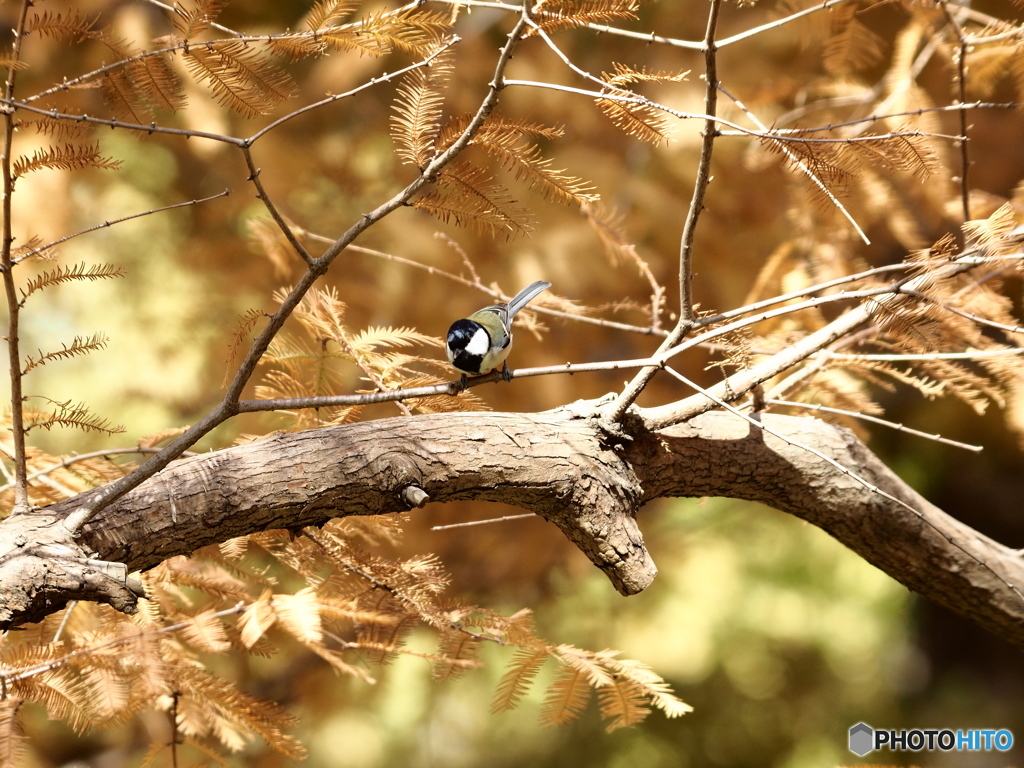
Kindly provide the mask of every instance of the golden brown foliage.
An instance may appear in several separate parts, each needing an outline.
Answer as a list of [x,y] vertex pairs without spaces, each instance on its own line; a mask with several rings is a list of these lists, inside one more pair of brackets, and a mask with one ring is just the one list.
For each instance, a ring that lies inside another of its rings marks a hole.
[[[820,211],[842,198],[868,226],[885,231],[909,254],[899,268],[927,284],[879,298],[877,321],[768,382],[776,394],[863,414],[879,414],[876,387],[910,386],[929,398],[951,393],[976,409],[1024,402],[1018,323],[1004,284],[1019,277],[1021,190],[926,250],[920,247],[964,217],[955,212],[969,166],[958,167],[952,150],[963,139],[943,126],[936,95],[919,82],[920,70],[931,56],[954,71],[962,47],[932,6],[903,3],[904,18],[887,43],[864,22],[872,7],[853,2],[838,5],[816,38],[822,64],[814,79],[758,95],[772,129],[750,120],[720,139],[749,135],[763,150],[758,162],[779,160],[792,174],[791,210],[780,242],[764,260],[742,310],[726,316],[701,312],[713,369],[741,369],[791,346],[827,324],[832,306],[845,306],[842,292],[882,290],[893,273],[872,271],[853,236]],[[304,749],[286,732],[295,721],[283,708],[248,695],[214,671],[218,654],[269,656],[282,648],[303,649],[340,674],[369,682],[373,665],[385,665],[401,654],[421,656],[439,680],[453,679],[480,664],[480,649],[487,643],[509,646],[511,657],[492,701],[495,713],[517,706],[548,660],[556,667],[539,715],[546,726],[572,723],[594,698],[609,730],[638,723],[655,707],[671,718],[689,711],[654,671],[611,650],[589,651],[539,638],[528,610],[508,615],[446,596],[449,578],[437,557],[397,557],[389,549],[401,532],[402,520],[345,518],[318,529],[256,533],[159,566],[143,576],[149,598],[133,620],[90,605],[69,609],[65,628],[56,617],[0,643],[0,762],[15,758],[21,742],[17,713],[28,702],[81,730],[124,722],[146,709],[163,713],[181,742],[213,761],[258,737],[287,758],[299,759]],[[320,0],[286,32],[236,36],[215,25],[225,1],[174,5],[166,35],[140,49],[73,11],[36,13],[25,28],[57,44],[98,44],[117,60],[26,100],[47,106],[18,124],[53,142],[14,159],[13,178],[44,170],[114,169],[85,118],[144,134],[153,121],[181,111],[202,86],[217,105],[245,118],[274,117],[302,90],[286,65],[338,52],[378,58],[398,54],[430,61],[410,68],[396,89],[389,127],[400,176],[422,170],[459,143],[479,117],[463,154],[440,170],[408,204],[446,224],[472,228],[487,238],[529,232],[545,202],[578,208],[590,245],[635,268],[651,295],[647,307],[616,294],[611,310],[644,313],[642,324],[611,328],[664,335],[666,270],[641,253],[658,252],[657,231],[643,252],[617,214],[601,204],[597,186],[554,159],[553,147],[569,133],[578,141],[583,132],[564,116],[475,113],[465,104],[463,72],[451,34],[464,8],[411,5],[359,14],[362,2]],[[320,283],[306,293],[262,359],[253,393],[259,399],[322,398],[444,383],[452,372],[441,360],[441,340],[399,322],[355,320],[337,288]],[[640,92],[662,88],[677,96],[686,74],[611,60],[581,101],[609,118],[625,137],[661,147],[678,124],[680,114]],[[1020,25],[949,8],[967,37],[966,92],[987,98],[1005,88],[1024,101],[1024,59]],[[132,466],[101,455],[62,458],[31,447],[26,458],[30,503],[43,506],[118,479]],[[638,17],[636,0],[564,1],[535,4],[531,45],[550,35],[592,34],[591,25],[626,25]],[[294,245],[306,232],[282,218],[248,218],[245,226],[281,281],[302,263]],[[35,272],[17,287],[22,300],[55,286],[122,276],[121,266],[77,264]],[[24,410],[27,429],[67,426],[106,431],[118,429],[76,402],[50,400],[52,410]],[[292,407],[279,408],[286,430],[345,424],[365,415],[363,405]],[[21,373],[101,349],[107,336],[99,332],[23,357]],[[404,414],[486,407],[481,399],[467,393],[405,400]],[[230,366],[270,314],[255,308],[242,315],[229,354]],[[35,236],[13,254],[57,260],[56,250]],[[172,428],[138,441],[139,454],[182,432]],[[449,272],[444,277],[484,289],[471,259],[463,259],[469,279]],[[965,246],[977,261],[970,270],[946,271]],[[680,202],[667,200],[668,213],[650,229],[672,229]],[[435,651],[413,651],[408,642],[417,633],[433,637]],[[719,337],[710,335],[741,315],[756,319]],[[760,302],[777,303],[804,307],[769,316]],[[391,81],[385,71],[373,69],[365,87]],[[402,266],[441,274],[426,258]],[[621,194],[623,211],[649,192]],[[155,762],[171,746],[157,742],[147,758]],[[5,424],[2,453],[15,456]],[[392,73],[408,65],[404,58],[386,62]],[[284,289],[274,296],[274,311],[288,300]],[[393,172],[382,162],[368,175],[377,176]],[[574,306],[551,304],[571,316]]]

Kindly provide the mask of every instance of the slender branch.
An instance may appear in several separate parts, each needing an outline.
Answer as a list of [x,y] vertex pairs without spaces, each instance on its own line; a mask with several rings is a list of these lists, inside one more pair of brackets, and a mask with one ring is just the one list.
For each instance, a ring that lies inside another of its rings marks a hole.
[[766,399],[765,404],[834,414],[866,421],[891,429],[935,441],[944,444],[978,453],[984,450],[982,446],[964,443],[943,437],[936,433],[928,433],[911,428],[901,424],[862,413],[825,406],[819,403],[806,403],[775,399]]
[[[871,244],[867,235],[839,199],[818,176],[811,169],[804,160],[800,157],[781,140],[775,140],[779,150],[819,188],[833,206],[835,206],[851,225],[865,244]],[[722,92],[726,94],[747,117],[756,125],[761,132],[768,133],[768,128],[738,99],[721,87]],[[852,138],[848,139],[828,139],[823,141],[847,143],[851,143],[857,139]],[[791,141],[793,137],[787,137],[786,141]],[[873,140],[877,137],[867,137]]]
[[[722,0],[711,0],[703,48],[705,56],[705,112],[707,116],[702,133],[701,152],[691,201],[681,235],[679,259],[679,290],[680,312],[679,319],[674,329],[659,347],[658,354],[678,344],[692,328],[695,317],[692,295],[692,253],[697,224],[704,207],[704,196],[711,179],[710,168],[714,141],[717,135],[716,109],[718,86],[717,77],[716,34]],[[652,366],[642,369],[626,386],[606,412],[606,418],[613,423],[619,422],[660,368]]]
[[284,123],[311,111],[355,95],[374,86],[396,79],[416,69],[430,65],[433,60],[442,53],[461,41],[459,37],[454,35],[442,42],[423,59],[400,69],[374,77],[362,84],[343,93],[331,95],[321,100],[297,109],[268,124],[253,134],[245,140],[247,144],[251,145],[268,133]]
[[721,0],[712,0],[704,41],[705,71],[704,78],[706,82],[705,103],[705,112],[708,116],[701,133],[702,139],[701,150],[692,198],[684,225],[680,244],[679,263],[680,324],[691,326],[694,319],[692,292],[692,254],[697,224],[704,209],[704,198],[711,179],[710,169],[715,139],[717,135],[717,124],[715,120],[719,87],[717,71],[717,54],[716,39]]
[[15,265],[77,237],[138,218],[175,209],[189,207],[230,195],[230,190],[226,189],[224,191],[206,197],[146,210],[135,214],[131,214],[117,219],[108,220],[96,225],[82,229],[58,239],[32,249],[12,261]]
[[247,179],[254,185],[257,191],[256,197],[261,201],[275,223],[297,254],[307,265],[311,265],[314,258],[298,239],[296,235],[280,213],[265,189],[260,178],[261,171],[254,163],[250,146],[246,146],[241,149],[249,172]]
[[[3,147],[0,161],[3,189],[2,212],[2,242],[0,246],[0,262],[3,268],[3,278],[8,310],[7,342],[11,391],[11,423],[15,468],[15,494],[12,514],[29,510],[25,439],[23,377],[20,350],[19,325],[20,307],[12,267],[12,197],[14,186],[11,158],[13,151],[14,113],[5,109],[3,117]],[[5,99],[13,99],[24,31],[30,0],[23,0],[19,19],[13,31],[13,40],[4,91]]]
[[[136,446],[132,447],[104,449],[86,453],[73,455],[42,469],[27,475],[28,482],[38,479],[59,470],[87,460],[118,455],[141,454],[157,454],[161,449],[154,447],[147,447]],[[7,491],[13,486],[10,482],[0,487],[0,493]],[[186,451],[182,453],[182,457],[196,455],[192,452]]]
[[[445,270],[410,259],[363,246],[350,245],[347,250],[372,256],[426,271],[429,274],[439,276],[477,290],[495,301],[507,301],[509,297],[501,294],[482,283],[477,275],[472,280]],[[530,304],[530,311],[549,316],[643,335],[668,336],[667,332],[663,329],[626,323],[580,314],[562,311],[538,304]],[[328,238],[303,231],[303,235],[322,242],[334,242]]]
[[[884,309],[885,305],[934,282],[952,278],[990,260],[975,249],[971,249],[947,264],[930,272],[902,279],[884,291],[888,296],[863,302],[827,325],[766,360],[729,377],[709,390],[714,395],[733,402],[754,387],[794,366],[852,332],[861,325],[874,319]],[[641,409],[652,428],[656,429],[685,421],[708,410],[710,401],[704,396],[693,396],[682,401],[648,409]],[[708,340],[706,335],[655,355],[664,361],[699,342]],[[713,333],[721,333],[723,329],[718,327]]]
[[[948,24],[953,31],[958,43],[954,58],[956,66],[956,82],[958,91],[957,102],[962,105],[966,100],[966,74],[967,70],[966,59],[970,43],[965,37],[961,26],[949,9],[947,2],[939,2]],[[968,129],[966,112],[959,112],[960,131],[959,147],[961,164],[960,185],[962,213],[964,221],[970,221],[969,184],[968,178],[970,164],[967,133]]]
[[493,523],[539,517],[533,512],[513,515],[508,515],[495,518],[491,518],[480,520],[476,520],[450,524],[431,526],[430,531],[440,531],[491,524]]
[[814,447],[802,442],[794,440],[767,426],[753,416],[743,413],[720,398],[691,381],[670,367],[668,372],[716,405],[743,419],[756,428],[792,446],[812,454],[861,485],[869,491],[915,515],[921,522],[947,541],[949,545],[957,549],[987,570],[1024,603],[1024,595],[1019,588],[987,563],[984,559],[969,548],[955,539],[944,527],[937,524],[921,510],[881,488],[835,459]]

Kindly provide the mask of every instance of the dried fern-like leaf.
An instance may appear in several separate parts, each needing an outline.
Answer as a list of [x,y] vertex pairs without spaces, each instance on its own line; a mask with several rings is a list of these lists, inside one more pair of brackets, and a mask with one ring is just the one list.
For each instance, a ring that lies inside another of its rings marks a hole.
[[608,98],[597,98],[594,103],[621,130],[629,135],[652,144],[657,145],[668,138],[669,123],[665,114],[653,105],[616,100]]
[[598,702],[603,717],[610,721],[605,727],[608,732],[634,725],[644,720],[650,712],[643,688],[633,679],[627,677],[615,680],[609,685],[603,686],[598,689]]
[[[817,180],[832,194],[841,195],[846,191],[850,181],[856,177],[857,165],[857,157],[843,145],[839,145],[809,141],[787,141],[770,135],[761,137],[762,146],[770,153],[777,153],[781,155],[786,166],[793,170],[807,174]],[[815,184],[812,191],[817,195],[824,195],[825,191]]]
[[246,117],[268,114],[274,106],[294,94],[296,87],[290,75],[269,61],[264,54],[240,41],[227,41],[216,45],[210,44],[190,48],[184,55],[186,67],[199,82],[207,85],[218,103]]
[[433,672],[434,679],[438,681],[445,681],[459,678],[467,669],[481,666],[477,658],[482,640],[462,630],[453,628],[446,628],[441,632],[437,653],[438,658],[435,662]]
[[121,265],[103,264],[88,266],[83,262],[72,267],[66,267],[60,266],[55,269],[44,272],[29,281],[20,291],[23,301],[37,291],[47,287],[69,282],[82,280],[91,281],[122,277],[126,274],[124,269]]
[[152,114],[147,103],[141,97],[135,86],[135,80],[124,70],[110,70],[99,81],[100,88],[104,103],[108,105],[116,118],[122,121],[138,124],[144,124],[150,119]]
[[36,675],[18,680],[10,684],[16,696],[39,703],[46,708],[48,714],[51,718],[63,721],[78,733],[83,733],[94,724],[94,719],[89,715],[92,711],[92,704],[79,676],[65,666],[43,670]]
[[186,40],[190,40],[202,33],[212,25],[221,11],[227,4],[227,0],[197,0],[191,8],[187,8],[179,2],[175,3],[171,20],[180,36]]
[[113,425],[106,419],[91,413],[87,407],[81,403],[76,404],[71,401],[59,402],[46,398],[57,410],[45,412],[26,410],[25,429],[26,433],[32,429],[44,429],[48,431],[55,427],[74,427],[87,431],[95,431],[110,434],[122,433],[126,431],[124,427],[119,425]]
[[24,130],[30,128],[41,134],[69,141],[78,140],[93,130],[92,126],[84,122],[73,121],[45,117],[38,119],[19,122],[17,130]]
[[1017,227],[1017,221],[1016,214],[1011,204],[1007,202],[986,219],[965,222],[962,227],[965,237],[969,243],[983,250],[989,255],[997,255],[1013,253],[1019,246],[1018,240],[1010,237],[1011,232]]
[[61,349],[44,353],[40,351],[38,357],[26,356],[25,363],[22,373],[27,373],[33,369],[54,360],[65,360],[97,350],[102,349],[107,345],[107,337],[100,332],[90,337],[75,337],[70,345],[63,344]]
[[230,641],[222,619],[213,608],[207,608],[179,623],[183,625],[178,631],[183,638],[200,652],[211,653],[222,653],[231,649],[232,645]]
[[602,73],[601,79],[608,84],[617,88],[621,88],[638,83],[679,83],[685,81],[690,70],[670,72],[662,70],[654,72],[646,68],[636,69],[615,61],[612,74]]
[[319,31],[348,17],[359,5],[358,0],[318,0],[307,13],[303,21],[303,26],[312,31]]
[[283,732],[285,728],[295,727],[295,719],[276,704],[251,697],[243,693],[226,681],[195,665],[178,663],[176,667],[177,683],[182,693],[182,699],[179,703],[180,727],[185,735],[212,735],[230,749],[237,750],[245,746],[244,732],[253,732],[262,737],[269,747],[291,759],[297,760],[305,757],[305,749],[298,741]]
[[540,721],[543,726],[564,726],[578,719],[589,702],[591,694],[591,685],[586,674],[581,669],[571,666],[561,666],[557,672],[541,707]]
[[504,234],[508,237],[531,230],[527,211],[517,204],[508,191],[483,169],[465,162],[458,161],[446,167],[434,188],[414,200],[412,206],[429,213],[443,222],[453,224],[460,227],[473,226],[480,231],[491,234]]
[[112,170],[120,167],[121,161],[105,157],[100,154],[99,144],[67,144],[62,147],[38,148],[31,157],[21,156],[15,162],[13,168],[13,177],[20,178],[31,172],[43,169],[52,169],[70,171],[86,168],[94,168]]
[[128,63],[127,70],[135,88],[150,106],[172,112],[179,110],[186,105],[187,99],[180,79],[164,57],[153,55],[142,55]]
[[364,595],[364,602],[376,615],[385,617],[384,621],[359,622],[357,626],[357,643],[366,650],[368,660],[377,664],[389,664],[394,660],[414,627],[419,623],[415,614],[406,609],[390,595],[382,591],[373,591]]
[[602,663],[605,659],[613,657],[619,653],[618,651],[605,650],[600,652],[587,651],[567,644],[557,646],[557,657],[562,663],[578,670],[585,676],[590,685],[597,687],[608,685],[614,680]]
[[549,33],[586,26],[590,24],[612,24],[636,20],[639,3],[635,0],[555,0],[541,4],[533,14],[538,27]]
[[320,644],[323,639],[320,615],[320,606],[317,595],[314,589],[307,587],[291,595],[275,595],[273,599],[273,610],[280,626],[305,645]]
[[25,751],[25,740],[24,733],[18,718],[18,711],[22,703],[21,699],[11,696],[0,699],[0,765],[14,766],[20,764]]
[[545,199],[564,204],[574,203],[580,205],[597,201],[600,196],[596,193],[593,185],[577,177],[565,174],[565,169],[552,169],[552,159],[543,157],[540,147],[536,145],[524,146],[514,141],[509,141],[506,136],[495,135],[491,140],[477,138],[473,143],[483,146],[486,151],[500,162],[506,170],[512,172],[517,181],[524,179],[532,189],[538,189]]
[[421,169],[432,159],[436,152],[437,137],[440,128],[445,92],[452,76],[453,68],[451,58],[442,54],[432,64],[430,68],[421,67],[410,72],[399,87],[391,123],[391,135],[397,149],[397,153],[402,160]]
[[372,14],[357,24],[324,29],[317,33],[317,38],[335,49],[352,51],[377,57],[389,54],[395,49],[422,56],[428,55],[451,25],[450,14],[429,11],[418,7],[406,7],[396,12],[382,10]]
[[76,11],[69,11],[66,16],[48,11],[41,14],[34,13],[27,21],[25,33],[38,33],[42,35],[59,41],[72,43],[79,42],[91,36],[94,27],[98,19],[98,16],[91,19],[80,16]]
[[825,43],[823,51],[823,62],[827,71],[834,75],[838,75],[863,70],[875,64],[882,56],[884,44],[883,40],[854,17],[859,7],[854,2],[837,6],[832,10],[833,34]]
[[524,648],[519,650],[510,662],[506,671],[497,686],[491,708],[491,713],[500,713],[514,708],[525,693],[549,655],[548,647],[540,648]]
[[692,707],[679,700],[672,691],[668,683],[644,663],[634,660],[609,659],[606,664],[617,673],[619,679],[629,680],[637,687],[641,697],[663,711],[667,717],[672,718],[681,716],[692,711]]
[[357,352],[366,353],[374,351],[383,347],[408,347],[416,345],[424,345],[434,347],[442,347],[445,343],[438,338],[421,333],[413,329],[405,327],[386,327],[370,326],[349,339],[350,347]]
[[245,647],[250,648],[273,626],[277,619],[272,604],[273,596],[270,590],[265,590],[259,599],[247,606],[239,622],[241,641]]
[[119,670],[114,670],[99,666],[86,665],[82,672],[82,687],[89,700],[91,709],[90,714],[98,727],[111,728],[126,723],[134,713],[130,706],[132,701],[130,683]]
[[189,427],[183,426],[184,427],[170,428],[146,435],[138,440],[137,445],[141,448],[152,448],[162,442],[171,438],[176,437],[186,431]]

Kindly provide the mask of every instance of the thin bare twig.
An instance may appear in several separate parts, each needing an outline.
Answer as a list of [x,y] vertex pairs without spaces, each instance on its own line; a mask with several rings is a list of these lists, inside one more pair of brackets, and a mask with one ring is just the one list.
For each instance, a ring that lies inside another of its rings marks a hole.
[[[674,329],[658,348],[658,355],[679,343],[693,327],[695,317],[692,295],[692,253],[697,223],[704,207],[704,197],[711,178],[710,167],[714,143],[718,128],[715,116],[718,92],[716,42],[717,29],[721,0],[711,0],[703,49],[705,56],[705,112],[707,116],[702,133],[701,152],[691,201],[681,236],[678,268],[680,312],[679,319]],[[660,368],[652,366],[642,369],[626,386],[606,412],[606,418],[613,423],[619,422]]]
[[176,209],[188,207],[211,201],[230,194],[230,190],[226,189],[224,191],[206,197],[149,209],[135,214],[131,214],[117,219],[108,220],[96,225],[82,229],[58,239],[32,249],[12,261],[15,265],[75,238],[101,229],[110,227],[130,220]]
[[863,413],[826,406],[819,403],[806,403],[776,399],[766,399],[765,404],[834,414],[870,422],[887,428],[928,439],[933,441],[974,452],[982,452],[983,446],[968,444],[943,437],[936,433],[928,433],[908,427],[900,423],[894,422]]
[[[77,463],[97,458],[119,455],[136,454],[157,454],[161,449],[154,447],[150,448],[138,446],[132,447],[103,449],[87,453],[73,455],[42,469],[27,475],[28,482],[38,479],[58,470],[69,467]],[[10,482],[0,487],[0,493],[8,490],[13,486]],[[195,455],[192,451],[184,451],[181,455],[185,457]]]
[[[948,26],[952,29],[957,41],[956,53],[954,59],[956,66],[956,81],[958,92],[958,103],[963,104],[966,100],[966,76],[967,70],[966,59],[969,47],[969,43],[964,34],[961,26],[950,10],[946,2],[938,3],[945,16]],[[960,186],[963,221],[970,221],[969,184],[968,179],[970,163],[967,132],[968,128],[966,112],[962,111],[959,113],[960,129],[960,136],[959,143],[961,168]]]
[[[2,242],[0,246],[0,262],[3,268],[3,279],[8,308],[8,326],[6,332],[11,390],[11,427],[13,443],[15,468],[15,489],[12,513],[26,512],[29,508],[26,473],[27,462],[25,440],[26,433],[24,419],[23,374],[20,353],[19,325],[20,307],[12,266],[12,197],[14,182],[11,160],[13,151],[14,117],[13,112],[5,111],[3,117],[3,151],[0,161],[3,189],[2,212]],[[23,0],[18,22],[13,30],[13,40],[4,92],[6,100],[13,100],[17,72],[28,9],[32,4],[30,0]]]
[[296,253],[307,265],[311,265],[314,258],[301,243],[292,229],[280,213],[265,189],[260,178],[261,170],[255,165],[249,144],[241,149],[249,172],[247,179],[254,185],[257,191],[256,197],[261,201],[275,223]]
[[441,531],[453,529],[485,525],[494,523],[538,517],[535,513],[523,513],[525,514],[508,515],[496,518],[491,518],[443,525],[431,526],[430,531]]

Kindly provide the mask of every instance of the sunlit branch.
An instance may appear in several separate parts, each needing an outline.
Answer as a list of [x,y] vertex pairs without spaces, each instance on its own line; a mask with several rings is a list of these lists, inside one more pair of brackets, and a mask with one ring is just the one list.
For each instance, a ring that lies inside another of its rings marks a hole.
[[1024,602],[1024,595],[1016,585],[1011,583],[981,558],[969,550],[932,521],[918,509],[880,488],[859,474],[853,471],[831,457],[813,447],[791,439],[764,425],[760,420],[737,409],[707,390],[694,383],[669,366],[666,370],[672,375],[698,392],[716,405],[743,419],[756,428],[794,447],[806,451],[827,463],[871,492],[897,505],[913,514],[932,530],[943,538],[951,545],[988,570],[998,580]]
[[129,130],[149,134],[159,134],[179,136],[189,138],[201,138],[237,146],[244,146],[246,140],[221,134],[192,129],[165,127],[154,122],[147,125],[131,123],[118,120],[94,117],[90,115],[61,112],[55,109],[44,109],[23,101],[17,101],[10,98],[2,98],[0,103],[11,109],[30,112],[56,120]]
[[[244,34],[216,22],[211,22],[209,27],[225,34],[240,38],[245,38]],[[176,12],[175,8],[158,0],[143,0],[148,4],[161,9],[172,15]]]
[[[114,638],[106,642],[72,651],[59,658],[22,669],[11,669],[0,672],[0,681],[6,684],[22,680],[60,668],[74,660],[101,651],[128,645],[135,646],[144,635],[158,636],[178,631],[190,625],[190,620]],[[210,618],[219,618],[242,613],[248,605],[241,601],[232,607],[213,613]]]
[[[766,299],[731,310],[698,318],[694,324],[701,327],[719,323],[734,318],[760,311],[772,306],[819,293],[826,290],[891,272],[900,272],[910,270],[914,265],[907,263],[885,265],[810,286]],[[841,298],[852,298],[850,293],[842,293],[834,295]],[[805,309],[805,305],[793,309]],[[886,287],[883,291],[889,291]]]
[[[268,411],[283,411],[314,408],[361,406],[438,396],[456,396],[465,389],[492,383],[504,382],[504,376],[499,370],[482,376],[469,377],[465,386],[458,380],[431,385],[346,395],[334,395],[238,401],[237,413]],[[660,366],[661,362],[655,358],[582,363],[568,363],[551,366],[510,369],[507,375],[511,379],[517,379],[551,375],[585,373],[634,369],[646,366]]]
[[769,30],[777,28],[817,12],[830,9],[846,0],[826,0],[821,3],[757,27],[745,31],[719,41],[718,47],[723,48],[757,35]]
[[520,514],[510,515],[480,520],[476,520],[450,524],[431,526],[430,531],[442,531],[460,528],[471,527],[516,520],[531,518],[538,518],[535,512]]
[[829,367],[830,361],[827,353],[854,346],[864,339],[876,335],[877,329],[873,323],[866,326],[837,340],[826,348],[812,355],[799,366],[787,372],[764,393],[764,400],[777,399],[784,399],[787,394],[801,387],[821,371]]
[[[506,301],[510,298],[495,291],[481,282],[478,276],[471,280],[439,268],[396,255],[357,245],[350,245],[347,250],[383,259],[424,271],[431,275],[435,275],[475,289],[486,295],[491,301]],[[667,336],[667,332],[659,329],[562,311],[532,303],[529,311],[549,316],[647,336]],[[332,239],[303,230],[299,234],[321,242],[332,243]]]
[[1024,348],[1005,348],[1005,349],[971,350],[960,352],[906,353],[879,354],[867,353],[863,354],[851,353],[821,352],[820,354],[831,359],[840,359],[891,362],[946,360],[976,360],[999,357],[1024,355]]
[[[863,324],[872,320],[884,307],[886,302],[920,289],[938,280],[950,279],[977,266],[1004,257],[985,257],[972,248],[944,265],[913,277],[904,277],[890,286],[873,291],[842,293],[816,300],[849,298],[856,294],[860,298],[869,299],[868,294],[876,293],[878,298],[864,301],[827,325],[817,330],[769,358],[751,367],[739,371],[713,387],[711,391],[717,396],[733,401],[749,392],[752,388],[785,371],[844,337]],[[653,408],[643,409],[653,429],[683,422],[708,409],[707,398],[694,396],[685,400]],[[715,329],[655,355],[660,360],[665,363],[674,356],[691,347],[740,324],[734,323]],[[780,309],[755,316],[754,320],[778,314]],[[791,310],[795,307],[785,307],[780,311]]]
[[887,428],[928,439],[933,441],[974,452],[979,452],[983,450],[982,446],[968,444],[942,437],[938,434],[928,433],[908,427],[902,424],[883,419],[863,413],[830,407],[815,403],[806,403],[775,399],[766,399],[765,404],[834,414],[870,422]]
[[946,311],[972,321],[978,324],[1004,331],[1008,333],[1017,334],[1024,333],[1024,327],[1001,323],[967,312],[935,298],[926,293],[917,291],[913,291],[908,293],[942,307]]
[[[924,108],[914,110],[881,114],[873,114],[868,116],[814,127],[782,128],[775,126],[771,129],[771,137],[786,138],[798,134],[830,131],[846,127],[871,123],[886,119],[892,119],[902,117],[913,117],[936,113],[964,112],[975,109],[1016,109],[1019,105],[1012,103],[1001,103],[976,101],[974,102]],[[848,138],[855,141],[863,141],[881,138],[889,138],[918,135],[929,136],[951,140],[959,140],[961,136],[950,134],[933,134],[915,131],[893,132],[882,135],[873,135],[852,137]],[[748,136],[753,134],[748,130],[728,130],[724,129],[719,132],[724,136]],[[812,139],[807,141],[844,141],[848,139]]]

